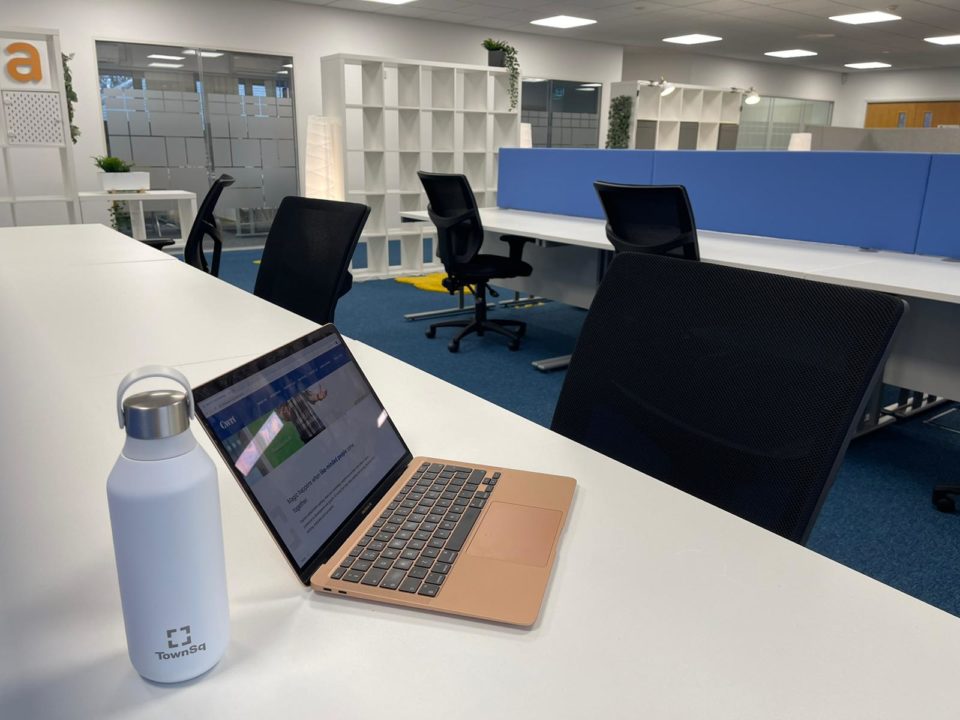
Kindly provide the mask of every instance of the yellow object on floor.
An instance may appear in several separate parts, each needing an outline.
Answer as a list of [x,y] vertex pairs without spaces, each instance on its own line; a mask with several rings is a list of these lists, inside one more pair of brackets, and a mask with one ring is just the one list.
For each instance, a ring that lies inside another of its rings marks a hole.
[[[435,292],[448,293],[448,291],[442,284],[442,280],[447,277],[445,273],[441,272],[420,276],[408,276],[394,278],[398,282],[412,285],[418,289],[426,291]],[[465,292],[470,295],[470,289],[466,288]]]

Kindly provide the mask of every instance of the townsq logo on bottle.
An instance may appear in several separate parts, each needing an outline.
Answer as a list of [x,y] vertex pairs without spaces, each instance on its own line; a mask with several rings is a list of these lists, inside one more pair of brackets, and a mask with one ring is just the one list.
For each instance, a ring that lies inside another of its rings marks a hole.
[[[197,644],[192,642],[191,628],[190,624],[179,628],[166,629],[166,641],[169,652],[159,651],[154,651],[160,660],[167,660],[190,656],[201,651],[206,651],[206,643],[201,643]],[[181,642],[173,642],[178,639]]]

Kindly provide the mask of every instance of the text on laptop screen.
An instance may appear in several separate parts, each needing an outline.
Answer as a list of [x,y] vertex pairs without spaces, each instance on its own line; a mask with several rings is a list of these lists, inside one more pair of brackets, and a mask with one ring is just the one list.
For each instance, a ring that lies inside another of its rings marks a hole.
[[334,333],[200,402],[199,407],[247,485],[265,511],[298,566],[302,567],[400,460],[407,450],[338,335]]

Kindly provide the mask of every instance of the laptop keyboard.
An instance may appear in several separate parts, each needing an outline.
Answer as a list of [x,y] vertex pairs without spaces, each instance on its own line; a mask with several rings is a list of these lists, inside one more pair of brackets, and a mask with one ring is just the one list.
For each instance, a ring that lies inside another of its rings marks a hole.
[[452,465],[423,463],[331,576],[334,579],[429,597],[437,596],[501,474],[497,472],[487,477],[484,470]]

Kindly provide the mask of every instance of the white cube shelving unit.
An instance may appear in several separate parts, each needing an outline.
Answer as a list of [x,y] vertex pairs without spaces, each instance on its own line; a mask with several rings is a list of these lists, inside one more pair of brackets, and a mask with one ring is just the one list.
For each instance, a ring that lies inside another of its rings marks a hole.
[[343,119],[347,199],[368,204],[372,209],[350,270],[358,280],[428,272],[443,268],[436,254],[434,227],[416,223],[402,224],[399,212],[426,209],[426,198],[416,174],[418,170],[466,174],[481,207],[495,204],[499,148],[519,146],[520,126],[519,102],[511,111],[509,101],[509,78],[505,69],[479,66],[343,54],[321,58],[323,114]]
[[666,96],[661,96],[661,88],[644,81],[612,83],[611,97],[624,95],[636,97],[631,118],[630,147],[637,149],[689,149],[704,150],[733,149],[735,145],[743,92],[700,86],[675,84],[677,90]]

